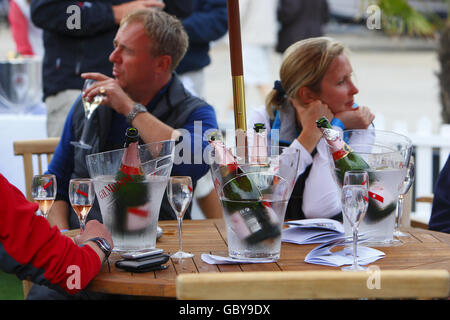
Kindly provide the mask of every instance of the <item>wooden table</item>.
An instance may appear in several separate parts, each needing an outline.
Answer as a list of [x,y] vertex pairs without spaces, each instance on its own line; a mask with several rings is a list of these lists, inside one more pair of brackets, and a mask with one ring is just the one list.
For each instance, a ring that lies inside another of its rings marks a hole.
[[[219,272],[274,271],[301,270],[339,270],[339,268],[308,264],[304,262],[305,255],[318,245],[299,245],[287,243],[282,243],[281,256],[278,262],[259,264],[223,265],[210,265],[201,260],[201,253],[211,253],[219,255],[228,255],[224,220],[209,219],[205,220],[187,220],[183,222],[183,250],[193,252],[195,256],[180,263],[169,260],[169,269],[145,273],[131,273],[115,268],[114,263],[121,257],[116,254],[111,254],[111,274],[105,264],[97,277],[92,280],[87,289],[91,291],[115,294],[123,294],[162,298],[175,298],[176,294],[175,280],[177,275],[183,273]],[[413,236],[408,238],[402,238],[404,244],[400,246],[377,248],[386,253],[384,258],[377,261],[373,264],[382,269],[446,269],[450,271],[450,234],[435,232],[422,229],[410,228],[406,230]],[[157,247],[162,248],[167,253],[172,253],[178,251],[177,221],[160,221],[159,225],[163,228],[163,236],[157,241]]]

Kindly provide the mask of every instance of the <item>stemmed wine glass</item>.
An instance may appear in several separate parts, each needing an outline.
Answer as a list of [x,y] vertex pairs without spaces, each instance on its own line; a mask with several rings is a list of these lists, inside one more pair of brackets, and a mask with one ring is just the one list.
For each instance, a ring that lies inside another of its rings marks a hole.
[[[82,101],[85,113],[85,122],[80,140],[78,141],[72,141],[71,144],[77,147],[84,149],[90,149],[93,147],[85,142],[88,133],[92,126],[90,120],[93,113],[96,108],[100,105],[102,101],[105,96],[101,94],[100,95],[96,95],[92,101],[87,101],[82,95]],[[86,89],[92,86],[97,80],[91,79],[86,79],[83,86],[82,92],[84,93]]]
[[409,234],[404,233],[400,231],[401,220],[403,211],[403,206],[404,198],[407,192],[408,192],[414,181],[415,171],[414,160],[412,156],[411,157],[410,162],[408,166],[406,175],[404,180],[401,185],[401,189],[398,196],[397,205],[397,221],[394,232],[394,236],[398,238],[399,237],[409,237]]
[[92,179],[86,178],[82,178],[78,179],[71,179],[69,185],[69,199],[72,207],[76,213],[79,219],[81,232],[84,230],[86,219],[88,214],[92,207],[95,197],[94,189]]
[[32,190],[32,196],[35,202],[38,203],[41,213],[44,218],[48,218],[48,213],[56,197],[57,189],[56,176],[52,174],[45,174],[41,175],[34,175],[32,181],[31,192]]
[[342,208],[345,215],[349,221],[352,228],[353,236],[353,265],[344,267],[341,269],[347,271],[356,271],[367,270],[367,268],[358,265],[357,247],[358,237],[358,228],[365,215],[368,208],[368,193],[369,177],[367,172],[361,171],[347,171],[344,176],[344,180],[342,190]]
[[167,194],[169,202],[172,208],[175,212],[177,217],[178,222],[179,240],[179,251],[170,256],[172,258],[181,259],[185,258],[189,258],[195,256],[191,253],[187,253],[182,251],[182,220],[187,209],[191,201],[193,188],[192,187],[192,179],[188,176],[174,176],[169,178],[169,181],[167,189]]

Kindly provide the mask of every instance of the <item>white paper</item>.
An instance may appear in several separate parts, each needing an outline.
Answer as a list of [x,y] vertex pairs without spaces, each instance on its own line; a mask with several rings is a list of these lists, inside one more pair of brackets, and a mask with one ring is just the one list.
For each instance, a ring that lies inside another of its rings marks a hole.
[[[343,245],[345,240],[339,239],[320,245],[307,254],[304,261],[308,263],[330,266],[340,266],[353,264],[352,247],[347,247],[339,251],[331,252],[331,250],[334,246]],[[366,265],[376,261],[384,257],[385,253],[376,249],[358,245],[357,250],[358,259],[357,260],[359,265]]]
[[290,227],[282,230],[282,241],[299,244],[325,243],[333,240],[345,238],[344,225],[337,220],[320,218],[321,219],[305,219],[285,222]]
[[238,259],[230,257],[219,256],[210,254],[205,254],[204,252],[201,256],[201,257],[203,261],[209,264],[234,264],[255,263],[271,263],[275,261],[276,260],[271,259],[261,260],[252,260]]

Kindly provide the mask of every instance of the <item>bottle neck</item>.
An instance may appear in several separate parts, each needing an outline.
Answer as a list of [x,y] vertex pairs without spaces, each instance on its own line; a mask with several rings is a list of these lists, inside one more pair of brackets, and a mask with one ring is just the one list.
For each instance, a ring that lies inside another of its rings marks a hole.
[[131,175],[142,174],[141,166],[141,162],[139,157],[138,142],[131,142],[127,148],[126,148],[122,158],[122,163],[121,170],[126,173]]
[[322,128],[323,135],[327,142],[330,148],[330,151],[333,157],[333,160],[336,161],[343,158],[349,154],[352,150],[351,149],[340,136],[338,132],[334,129]]

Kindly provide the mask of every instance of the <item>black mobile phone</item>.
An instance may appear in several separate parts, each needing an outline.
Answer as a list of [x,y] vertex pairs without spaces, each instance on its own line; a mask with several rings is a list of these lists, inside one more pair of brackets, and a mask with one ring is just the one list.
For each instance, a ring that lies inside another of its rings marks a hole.
[[130,260],[134,260],[152,256],[156,255],[161,254],[163,253],[163,249],[158,248],[155,248],[144,251],[136,252],[129,252],[123,253],[121,254],[122,258]]
[[153,256],[134,260],[130,260],[126,259],[118,260],[115,264],[116,267],[124,270],[130,272],[136,272],[136,273],[152,271],[157,270],[162,270],[167,268],[167,266],[162,265],[169,260],[170,256],[166,254],[160,254]]

